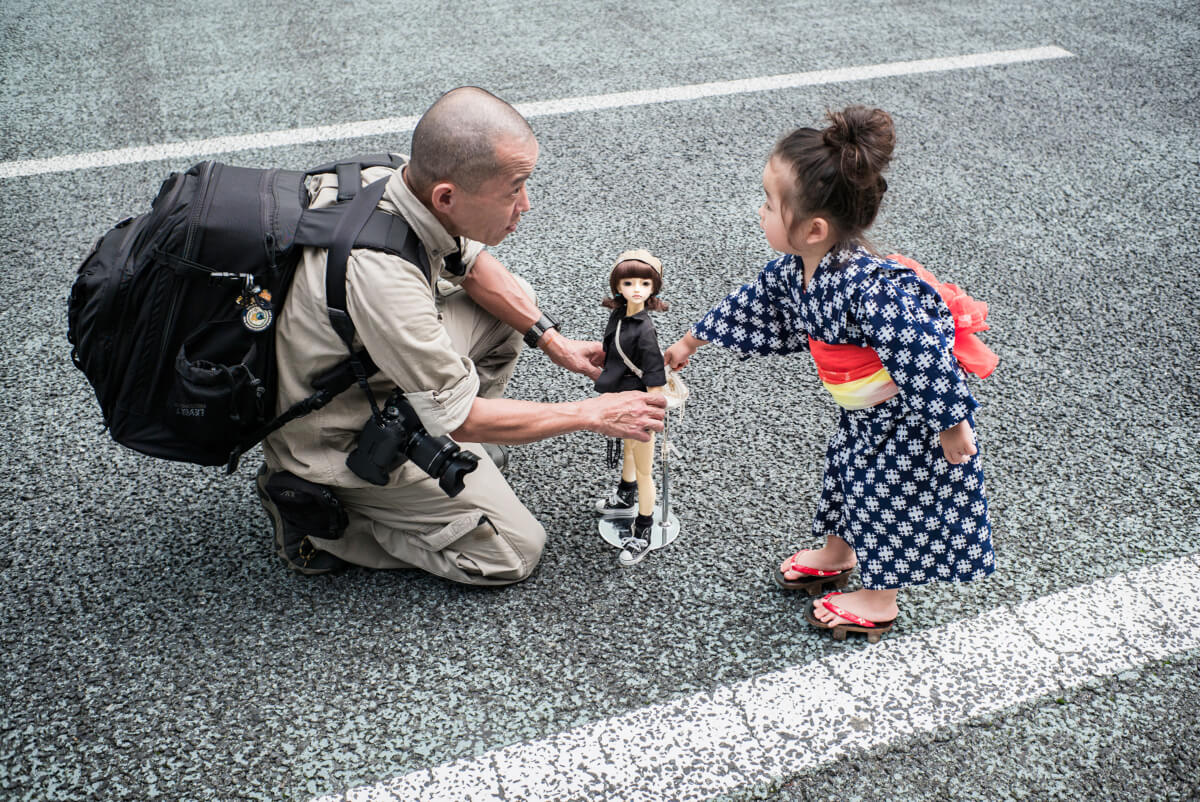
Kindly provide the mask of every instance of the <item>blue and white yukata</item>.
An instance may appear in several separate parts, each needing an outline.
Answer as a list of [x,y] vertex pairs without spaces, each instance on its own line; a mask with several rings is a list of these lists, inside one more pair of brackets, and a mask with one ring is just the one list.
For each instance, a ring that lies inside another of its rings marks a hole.
[[871,347],[877,354],[899,394],[866,409],[842,409],[838,427],[828,443],[822,491],[811,531],[820,539],[832,534],[845,540],[855,551],[864,589],[896,589],[936,580],[967,581],[987,576],[995,567],[980,454],[961,465],[949,464],[941,449],[939,433],[966,419],[974,429],[973,411],[978,407],[953,354],[954,319],[938,292],[908,268],[859,248],[831,250],[820,262],[806,290],[804,286],[801,259],[789,254],[769,262],[759,275],[717,304],[690,330],[694,336],[749,356],[793,353],[808,349],[808,337],[826,343]]

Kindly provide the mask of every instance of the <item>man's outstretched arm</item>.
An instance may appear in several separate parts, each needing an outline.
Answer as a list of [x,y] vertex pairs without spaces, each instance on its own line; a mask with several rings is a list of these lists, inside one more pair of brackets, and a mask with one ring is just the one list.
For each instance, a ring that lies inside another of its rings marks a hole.
[[[541,318],[542,312],[507,268],[485,251],[478,255],[470,272],[461,285],[476,303],[495,317],[520,332],[525,333]],[[536,344],[556,365],[596,380],[602,370],[604,358],[602,346],[599,342],[573,340],[564,336],[555,329],[549,329]]]
[[504,398],[492,399],[476,398],[465,422],[449,436],[460,442],[485,442],[499,444],[524,444],[567,433],[585,430],[620,439],[649,440],[651,433],[663,430],[666,400],[661,394],[628,391],[602,394],[596,397],[574,402],[546,403]]

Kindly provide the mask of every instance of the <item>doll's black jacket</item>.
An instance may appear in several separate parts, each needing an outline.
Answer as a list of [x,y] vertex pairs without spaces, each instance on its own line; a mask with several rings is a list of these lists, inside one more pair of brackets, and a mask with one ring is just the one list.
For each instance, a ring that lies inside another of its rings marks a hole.
[[[595,382],[596,391],[602,393],[630,390],[645,390],[649,387],[659,387],[666,384],[663,356],[658,343],[656,330],[648,310],[644,309],[633,316],[625,316],[626,309],[623,304],[612,311],[603,336],[603,347],[605,355],[605,364],[602,372]],[[614,344],[618,320],[622,324],[620,345],[628,359],[643,371],[643,377],[639,378],[628,368]]]

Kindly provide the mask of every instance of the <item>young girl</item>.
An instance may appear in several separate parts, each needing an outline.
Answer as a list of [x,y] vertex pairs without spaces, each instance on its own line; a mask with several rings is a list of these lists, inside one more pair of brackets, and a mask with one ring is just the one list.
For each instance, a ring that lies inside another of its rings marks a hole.
[[[629,250],[619,255],[608,277],[611,295],[602,301],[602,305],[612,310],[603,337],[605,367],[595,383],[595,389],[600,393],[633,390],[661,392],[666,382],[663,355],[658,344],[656,330],[649,316],[650,311],[664,311],[669,307],[658,295],[662,287],[662,266],[659,260],[646,250]],[[623,539],[619,562],[626,566],[636,565],[649,551],[656,491],[652,475],[655,440],[652,435],[650,441],[624,440],[621,480],[610,498],[597,502],[596,509],[601,515],[613,517],[636,516],[629,536]]]
[[822,490],[812,530],[824,543],[822,548],[800,551],[785,559],[775,575],[781,585],[819,593],[825,586],[844,587],[855,564],[859,567],[863,589],[850,593],[830,593],[805,610],[808,622],[842,640],[847,631],[864,632],[872,643],[892,627],[898,615],[897,589],[937,580],[968,581],[991,574],[994,564],[982,471],[976,445],[972,412],[977,406],[957,362],[967,353],[979,358],[967,366],[984,377],[995,366],[995,358],[970,332],[982,330],[986,308],[947,285],[941,289],[959,307],[961,347],[955,348],[956,321],[942,294],[913,270],[914,263],[876,256],[864,244],[863,233],[873,223],[887,185],[881,174],[891,157],[895,139],[892,118],[883,110],[854,106],[828,114],[828,128],[800,128],[779,139],[762,173],[766,198],[758,212],[769,246],[785,255],[768,263],[758,276],[716,305],[664,354],[670,368],[683,368],[699,346],[711,341],[745,355],[788,354],[808,348],[817,363],[818,375],[842,409],[839,424],[828,445]]

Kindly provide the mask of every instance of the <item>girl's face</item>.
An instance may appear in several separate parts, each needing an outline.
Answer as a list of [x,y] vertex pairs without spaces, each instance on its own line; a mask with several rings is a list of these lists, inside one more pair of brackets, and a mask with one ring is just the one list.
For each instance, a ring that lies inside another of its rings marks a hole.
[[783,217],[784,198],[788,193],[792,179],[790,172],[778,158],[771,158],[764,167],[762,181],[766,197],[759,209],[760,225],[771,248],[782,253],[795,253],[795,248],[789,243],[789,227]]
[[619,280],[618,289],[620,295],[626,299],[627,303],[635,305],[644,305],[653,293],[653,280],[649,278],[628,277]]

